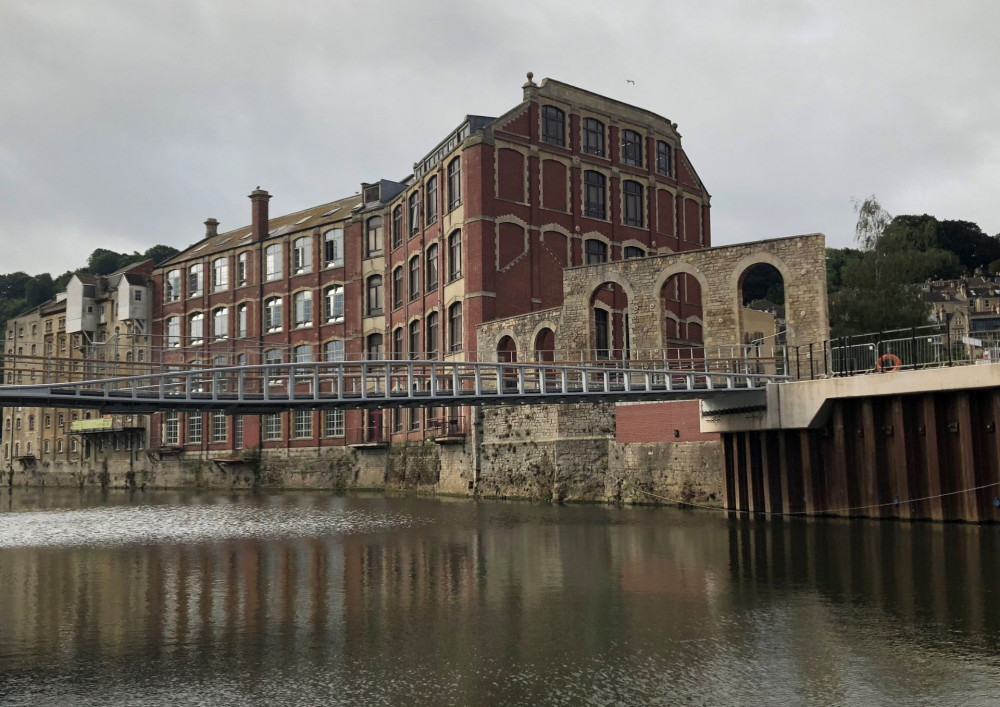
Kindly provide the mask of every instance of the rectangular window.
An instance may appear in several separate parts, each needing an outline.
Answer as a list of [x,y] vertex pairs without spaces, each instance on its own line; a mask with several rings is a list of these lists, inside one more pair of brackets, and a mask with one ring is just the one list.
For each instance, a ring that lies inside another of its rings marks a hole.
[[403,227],[402,218],[403,209],[402,205],[398,205],[393,209],[392,220],[392,247],[397,248],[402,245],[403,237]]
[[225,413],[220,411],[216,411],[212,413],[212,443],[221,443],[227,441],[227,426]]
[[213,291],[222,291],[228,289],[228,261],[225,257],[214,260],[212,273],[213,277]]
[[243,448],[243,415],[233,415],[234,425],[234,446],[237,450]]
[[584,217],[606,220],[606,176],[599,172],[588,170],[584,176],[585,189],[584,210]]
[[643,139],[641,135],[635,131],[629,130],[622,130],[622,151],[621,160],[623,164],[638,167],[642,167],[643,163],[643,151],[642,149]]
[[188,413],[187,440],[187,444],[200,444],[202,441],[202,413]]
[[408,207],[408,215],[410,231],[410,235],[413,236],[419,232],[419,218],[420,196],[419,191],[415,191],[409,196]]
[[276,297],[265,301],[265,316],[264,327],[267,332],[273,332],[282,330],[282,301],[280,297]]
[[409,324],[408,331],[408,335],[409,359],[421,359],[420,340],[420,320],[414,320]]
[[663,141],[657,141],[657,148],[656,169],[657,173],[668,177],[672,176],[672,161],[671,148],[669,144]]
[[239,254],[237,261],[237,285],[246,285],[248,273],[247,275],[248,254],[245,252]]
[[164,444],[169,445],[175,445],[179,444],[179,412],[167,412],[164,416]]
[[449,282],[462,276],[462,252],[461,231],[455,231],[449,238],[448,246],[449,250],[449,260],[448,264]]
[[282,278],[282,248],[280,244],[274,244],[265,248],[265,278],[269,281]]
[[293,244],[293,274],[299,274],[311,272],[312,268],[312,248],[311,243],[312,239],[309,235],[295,240]]
[[457,352],[462,350],[463,344],[462,319],[462,303],[455,303],[449,309],[449,347],[452,352]]
[[344,437],[344,411],[339,409],[334,410],[324,410],[324,435],[328,437]]
[[294,410],[294,417],[293,433],[295,438],[308,438],[312,436],[312,410]]
[[293,296],[295,327],[304,327],[312,325],[312,291],[297,292]]
[[403,302],[403,270],[400,265],[393,270],[392,279],[392,285],[393,307],[398,308],[402,306]]
[[542,140],[551,144],[563,147],[565,146],[565,115],[563,111],[555,106],[547,105],[542,107]]
[[448,207],[449,211],[461,204],[461,157],[457,157],[448,164],[447,172],[448,186]]
[[623,183],[624,201],[624,216],[623,221],[625,225],[640,227],[644,226],[643,187],[637,182],[628,180]]
[[605,155],[605,129],[604,124],[597,120],[592,118],[586,118],[583,120],[582,145],[582,151],[587,154],[604,157]]
[[204,281],[203,278],[203,264],[196,264],[191,266],[189,270],[188,295],[190,297],[196,296],[202,294]]
[[420,266],[419,268],[420,259],[418,255],[409,260],[409,277],[408,281],[409,289],[409,300],[414,300],[419,296],[420,284]]
[[594,313],[596,353],[596,358],[600,360],[607,360],[609,357],[609,320],[608,311],[600,308],[595,308]]
[[425,198],[426,202],[425,207],[426,224],[429,225],[433,223],[437,220],[438,212],[438,200],[437,175],[431,177],[427,182],[425,192]]
[[344,234],[342,228],[335,228],[328,231],[324,234],[324,267],[343,267],[343,244]]
[[344,288],[339,285],[335,285],[328,288],[325,292],[324,304],[325,310],[325,318],[328,323],[333,323],[342,322],[344,318]]
[[215,310],[213,313],[213,339],[224,339],[228,337],[228,308],[223,307]]
[[281,437],[282,426],[280,413],[265,414],[265,430],[264,439],[268,441],[279,440]]
[[426,264],[425,268],[426,276],[426,288],[427,292],[432,292],[436,290],[438,286],[438,248],[437,244],[432,244],[428,249],[426,255]]
[[237,325],[236,338],[245,338],[248,334],[247,325],[248,327],[248,310],[246,304],[242,304],[237,307]]

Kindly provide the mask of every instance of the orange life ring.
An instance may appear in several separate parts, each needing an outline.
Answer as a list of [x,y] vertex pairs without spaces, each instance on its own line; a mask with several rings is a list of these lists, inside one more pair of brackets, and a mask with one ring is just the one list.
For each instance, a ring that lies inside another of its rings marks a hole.
[[888,353],[882,355],[878,360],[876,367],[876,370],[880,373],[891,373],[900,369],[902,365],[901,359],[895,354]]

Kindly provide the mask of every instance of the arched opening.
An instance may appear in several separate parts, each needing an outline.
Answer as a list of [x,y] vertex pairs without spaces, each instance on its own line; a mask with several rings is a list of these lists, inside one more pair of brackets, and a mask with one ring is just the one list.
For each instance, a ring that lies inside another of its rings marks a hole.
[[701,286],[697,278],[687,273],[678,273],[665,280],[659,294],[661,307],[663,346],[665,358],[671,362],[689,361],[704,358],[703,308]]
[[607,282],[599,285],[590,298],[590,325],[591,357],[597,360],[627,360],[630,356],[631,344],[628,295],[620,285],[613,282]]
[[554,361],[555,345],[555,335],[552,329],[545,327],[540,330],[535,337],[533,348],[536,361]]
[[738,294],[740,306],[739,327],[740,344],[762,349],[784,344],[785,339],[784,282],[780,271],[769,263],[757,263],[747,268],[739,277]]
[[497,344],[497,360],[500,362],[518,362],[516,342],[509,336],[503,336]]

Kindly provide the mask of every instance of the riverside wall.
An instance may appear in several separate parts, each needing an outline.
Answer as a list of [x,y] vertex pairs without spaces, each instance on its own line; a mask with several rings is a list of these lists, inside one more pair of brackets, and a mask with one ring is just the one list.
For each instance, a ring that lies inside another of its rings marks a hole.
[[[158,450],[107,451],[82,462],[15,465],[4,471],[3,481],[12,486],[45,486],[236,489],[253,488],[321,489],[338,491],[407,489],[422,492],[486,498],[512,498],[559,502],[673,503],[677,500],[721,506],[724,483],[722,446],[714,439],[693,438],[668,441],[633,441],[616,429],[618,417],[631,421],[636,413],[627,406],[575,404],[482,408],[476,412],[472,433],[463,440],[445,445],[429,441],[380,446],[332,447],[258,451],[249,449],[242,458],[210,453],[195,454]],[[675,413],[664,423],[682,425]],[[653,405],[645,416],[660,414]]]

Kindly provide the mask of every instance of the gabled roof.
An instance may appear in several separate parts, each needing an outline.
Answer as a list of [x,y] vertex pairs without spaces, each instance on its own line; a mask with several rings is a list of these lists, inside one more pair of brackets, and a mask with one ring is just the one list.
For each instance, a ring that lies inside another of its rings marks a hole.
[[[292,232],[308,230],[318,226],[336,222],[350,216],[353,209],[362,203],[362,196],[359,194],[269,219],[268,226],[268,238],[276,238]],[[188,247],[173,257],[157,266],[157,270],[176,264],[221,252],[243,245],[250,245],[252,230],[249,224],[202,240]]]

